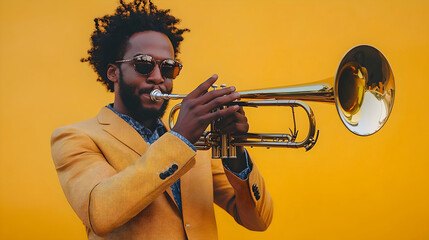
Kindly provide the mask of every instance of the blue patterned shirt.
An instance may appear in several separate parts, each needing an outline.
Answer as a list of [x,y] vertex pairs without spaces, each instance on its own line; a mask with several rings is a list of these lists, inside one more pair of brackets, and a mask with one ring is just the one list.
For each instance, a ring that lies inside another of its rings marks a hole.
[[[149,145],[153,143],[165,133],[167,132],[161,120],[159,118],[157,121],[156,126],[154,131],[152,131],[148,128],[144,126],[130,116],[118,112],[113,108],[113,104],[108,104],[110,105],[105,106],[111,110],[136,130]],[[179,178],[171,187],[175,201],[181,212],[182,210],[181,195],[180,182]],[[246,179],[251,171],[252,167],[252,163],[248,160],[248,156],[246,151],[246,158],[247,168],[242,171],[243,172],[238,173],[232,172],[242,180]],[[195,151],[196,151],[195,146],[191,143],[184,137],[178,133],[173,131],[169,131],[171,133],[179,138]],[[224,164],[224,167],[228,169],[227,165]]]

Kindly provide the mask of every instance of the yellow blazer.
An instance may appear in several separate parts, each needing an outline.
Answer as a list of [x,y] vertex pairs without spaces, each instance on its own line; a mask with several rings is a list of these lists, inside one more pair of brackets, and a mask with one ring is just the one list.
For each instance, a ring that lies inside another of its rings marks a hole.
[[[108,108],[104,107],[96,117],[82,122],[56,129],[53,133],[51,141],[52,155],[61,185],[68,201],[73,209],[85,225],[89,239],[218,239],[213,204],[217,204],[235,218],[238,223],[251,230],[264,231],[269,225],[272,218],[273,206],[271,197],[265,187],[264,181],[254,162],[252,171],[247,180],[242,180],[223,168],[221,161],[211,159],[208,151],[200,151],[196,153],[180,139],[170,133],[165,134],[149,146],[133,128]],[[170,186],[180,178],[182,209],[181,213],[174,200]]]

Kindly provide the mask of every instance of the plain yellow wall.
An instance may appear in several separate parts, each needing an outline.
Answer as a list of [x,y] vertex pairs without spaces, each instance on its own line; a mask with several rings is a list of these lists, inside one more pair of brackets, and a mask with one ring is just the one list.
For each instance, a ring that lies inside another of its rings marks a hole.
[[[425,0],[354,1],[242,0],[178,0],[155,1],[162,8],[172,8],[172,13],[183,20],[181,26],[190,28],[191,32],[186,34],[180,58],[184,65],[181,75],[175,82],[175,93],[187,93],[212,74],[219,73],[219,83],[234,85],[240,90],[280,86],[317,81],[334,75],[340,59],[347,50],[358,44],[371,44],[380,49],[390,61],[396,80],[397,91],[393,112],[385,127],[373,136],[360,138],[349,132],[343,127],[332,104],[312,103],[320,133],[318,144],[310,151],[287,149],[249,149],[263,174],[275,204],[274,220],[266,232],[251,232],[239,226],[227,214],[216,208],[220,239],[339,239],[429,239],[429,159],[427,151],[428,117],[427,99],[429,83],[427,71],[429,63],[429,2]],[[90,118],[97,114],[100,108],[114,99],[96,80],[96,75],[88,65],[79,62],[89,47],[89,37],[93,29],[93,19],[114,11],[118,0],[31,0],[11,1],[0,0],[0,239],[85,239],[85,229],[66,201],[59,184],[50,154],[50,134],[56,127]],[[249,109],[248,114],[253,131],[289,132],[290,109]]]

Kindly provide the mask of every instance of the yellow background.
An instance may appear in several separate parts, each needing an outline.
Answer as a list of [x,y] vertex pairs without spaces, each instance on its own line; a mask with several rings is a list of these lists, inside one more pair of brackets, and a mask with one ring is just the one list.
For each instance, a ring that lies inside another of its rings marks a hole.
[[[263,174],[275,204],[274,219],[269,229],[262,233],[249,231],[239,226],[221,210],[216,209],[220,239],[429,239],[429,200],[428,113],[427,102],[429,82],[427,72],[429,60],[429,2],[425,0],[354,1],[244,0],[178,0],[155,1],[162,8],[172,8],[172,13],[183,20],[181,26],[190,28],[191,32],[186,34],[180,58],[184,65],[181,75],[175,82],[175,93],[187,93],[212,74],[219,73],[219,83],[234,85],[240,90],[304,83],[323,79],[334,75],[339,61],[347,50],[358,44],[370,44],[380,49],[391,63],[396,80],[397,91],[392,115],[384,128],[373,136],[360,138],[347,131],[342,125],[333,105],[318,103],[312,104],[320,131],[319,143],[309,152],[291,149],[249,149]],[[59,185],[50,154],[50,134],[57,127],[90,118],[97,114],[100,108],[113,100],[113,94],[107,93],[103,86],[95,81],[96,75],[88,65],[79,62],[89,48],[89,37],[93,29],[93,19],[114,11],[118,0],[37,0],[0,1],[0,239],[85,239],[84,228],[68,204]],[[267,109],[260,112],[248,111],[251,130],[288,131],[290,120],[275,119],[290,116],[288,108],[284,111]]]

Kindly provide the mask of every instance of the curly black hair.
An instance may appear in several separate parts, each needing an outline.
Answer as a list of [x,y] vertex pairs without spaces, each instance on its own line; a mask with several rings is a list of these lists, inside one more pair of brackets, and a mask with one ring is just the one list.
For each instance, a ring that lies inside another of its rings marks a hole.
[[113,92],[114,90],[113,84],[107,77],[108,64],[113,63],[118,60],[122,59],[126,49],[127,42],[134,33],[146,31],[156,31],[165,34],[169,39],[174,49],[175,58],[179,52],[179,46],[183,39],[183,33],[189,31],[189,29],[180,29],[175,26],[181,21],[170,14],[170,9],[161,10],[156,7],[151,0],[135,0],[130,3],[125,3],[124,0],[120,0],[120,5],[116,10],[114,15],[106,15],[100,18],[94,18],[95,30],[91,36],[91,42],[92,46],[88,53],[89,57],[81,59],[81,62],[88,62],[93,68],[98,75],[97,81],[101,82],[106,86],[108,91]]

